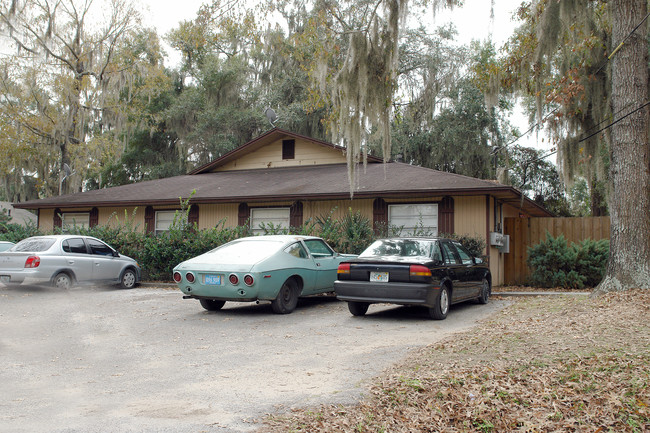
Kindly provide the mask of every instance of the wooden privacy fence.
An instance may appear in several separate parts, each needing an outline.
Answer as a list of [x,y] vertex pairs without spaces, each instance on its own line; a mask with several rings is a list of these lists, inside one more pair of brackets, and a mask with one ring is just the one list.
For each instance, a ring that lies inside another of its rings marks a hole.
[[569,245],[573,242],[578,242],[585,239],[610,239],[610,219],[608,215],[603,217],[550,218],[504,218],[504,234],[510,236],[509,254],[505,254],[504,275],[504,285],[524,285],[531,273],[526,263],[527,257],[527,248],[545,240],[547,231],[554,237],[563,234]]

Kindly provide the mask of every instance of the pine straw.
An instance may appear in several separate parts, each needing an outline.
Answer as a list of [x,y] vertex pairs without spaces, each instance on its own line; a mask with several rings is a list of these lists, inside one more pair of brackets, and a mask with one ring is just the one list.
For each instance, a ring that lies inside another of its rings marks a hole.
[[261,432],[485,432],[650,432],[650,381],[648,369],[650,362],[650,294],[646,290],[609,294],[596,299],[567,296],[523,298],[477,328],[415,352],[374,380],[364,400],[355,406],[326,406],[297,410],[289,414],[266,417]]

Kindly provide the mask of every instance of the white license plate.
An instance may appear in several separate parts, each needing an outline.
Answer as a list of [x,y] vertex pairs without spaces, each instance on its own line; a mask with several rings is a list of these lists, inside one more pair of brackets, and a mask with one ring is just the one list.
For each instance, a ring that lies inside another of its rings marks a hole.
[[389,273],[387,272],[371,272],[370,275],[370,281],[373,282],[388,282],[389,280]]
[[6,275],[1,275],[0,278],[0,282],[5,283],[10,282],[10,276]]
[[217,275],[207,274],[209,275],[205,275],[205,277],[204,284],[209,285],[222,285],[223,283],[223,275]]

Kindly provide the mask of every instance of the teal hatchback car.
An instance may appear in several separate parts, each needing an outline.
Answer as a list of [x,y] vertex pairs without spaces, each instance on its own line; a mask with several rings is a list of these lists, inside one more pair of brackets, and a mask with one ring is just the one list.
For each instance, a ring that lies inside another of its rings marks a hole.
[[221,309],[227,301],[271,301],[272,310],[278,314],[289,314],[296,308],[299,297],[332,291],[339,263],[357,256],[336,253],[322,238],[308,236],[278,235],[248,237],[235,240],[203,254],[178,264],[173,271],[173,278],[184,295],[184,299],[198,299],[202,307],[210,312]]

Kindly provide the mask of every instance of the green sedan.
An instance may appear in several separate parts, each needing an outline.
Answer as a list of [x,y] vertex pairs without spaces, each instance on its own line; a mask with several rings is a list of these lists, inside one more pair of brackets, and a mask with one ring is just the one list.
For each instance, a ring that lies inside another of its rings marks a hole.
[[210,312],[221,309],[226,301],[249,302],[263,300],[271,301],[273,311],[278,314],[289,314],[296,308],[299,297],[332,291],[339,263],[357,256],[336,253],[322,238],[310,236],[284,235],[244,237],[228,243],[208,252],[183,262],[176,266],[173,271],[173,278],[184,295],[184,299],[198,299],[202,307]]

